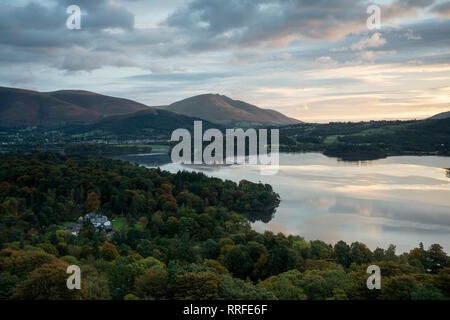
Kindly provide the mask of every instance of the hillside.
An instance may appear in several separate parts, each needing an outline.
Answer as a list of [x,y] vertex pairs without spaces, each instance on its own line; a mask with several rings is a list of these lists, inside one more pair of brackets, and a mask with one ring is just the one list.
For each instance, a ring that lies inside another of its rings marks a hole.
[[148,109],[148,106],[139,103],[131,100],[121,98],[117,98],[103,95],[92,92],[79,90],[64,90],[62,91],[48,92],[49,95],[60,100],[70,103],[101,114],[105,116],[124,114],[135,112]]
[[103,115],[93,110],[89,110],[74,104],[58,99],[47,94],[34,91],[20,89],[6,88],[0,87],[0,127],[31,126],[48,126],[66,122],[75,123],[85,122],[100,118]]
[[284,125],[301,123],[301,121],[288,117],[274,110],[260,108],[242,101],[232,99],[222,95],[214,94],[204,94],[179,101],[163,108],[170,111],[175,112],[189,116],[201,118],[216,123],[226,124],[229,123],[236,123],[241,124],[243,123],[258,124]]
[[111,115],[126,114],[148,109],[149,107],[130,100],[102,95],[86,91],[75,91],[69,90],[65,91],[47,92],[47,93],[21,89],[0,87],[0,127],[46,126],[51,126],[65,124],[91,123]]
[[[151,136],[160,135],[169,136],[175,129],[182,128],[192,131],[193,130],[194,120],[201,120],[164,110],[150,108],[150,109],[137,112],[125,115],[112,116],[101,120],[93,124],[81,127],[81,131],[93,131],[102,130],[104,133],[120,135],[147,135]],[[206,121],[203,121],[203,130],[220,127]]]
[[441,119],[450,118],[450,111],[446,111],[448,112],[443,112],[435,115],[429,118],[430,119]]

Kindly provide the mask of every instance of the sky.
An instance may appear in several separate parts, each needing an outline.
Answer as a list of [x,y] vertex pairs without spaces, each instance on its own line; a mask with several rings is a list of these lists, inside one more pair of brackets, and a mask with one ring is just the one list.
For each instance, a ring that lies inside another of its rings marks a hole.
[[[274,109],[296,119],[311,122],[350,121],[392,119],[419,119],[450,110],[450,1],[434,0],[388,0],[371,2],[359,0],[96,0],[1,0],[0,5],[0,86],[46,91],[69,89],[89,90],[103,94],[127,98],[152,106],[166,105],[191,96],[207,93],[218,93],[262,107]],[[81,30],[72,30],[66,27],[69,5],[78,5],[81,10]],[[372,3],[380,7],[381,24],[379,29],[369,29],[367,9]]]

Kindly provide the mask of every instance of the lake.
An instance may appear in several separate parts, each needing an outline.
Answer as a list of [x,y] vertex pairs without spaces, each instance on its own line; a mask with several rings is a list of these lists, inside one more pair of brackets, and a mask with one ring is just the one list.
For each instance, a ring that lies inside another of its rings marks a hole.
[[[408,251],[423,242],[426,248],[433,243],[440,243],[448,253],[450,248],[450,178],[446,176],[446,168],[450,168],[450,158],[434,156],[411,156],[391,157],[381,160],[358,162],[344,162],[316,153],[280,153],[280,169],[275,176],[262,176],[257,165],[208,166],[186,166],[172,163],[158,164],[162,169],[175,173],[180,170],[193,170],[203,172],[208,175],[237,182],[243,179],[271,184],[273,188],[281,197],[281,203],[272,220],[268,223],[258,222],[253,223],[253,229],[262,232],[266,230],[300,235],[309,240],[319,239],[332,244],[340,240],[348,242],[361,241],[373,250],[378,246],[386,249],[390,243],[397,245],[397,253]],[[145,155],[121,157],[121,159],[133,161],[148,167],[156,166],[153,160],[163,155]]]

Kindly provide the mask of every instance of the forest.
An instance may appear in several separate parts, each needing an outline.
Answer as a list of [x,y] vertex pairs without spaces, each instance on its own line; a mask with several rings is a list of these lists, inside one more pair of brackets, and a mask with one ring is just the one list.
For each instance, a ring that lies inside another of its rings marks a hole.
[[[431,300],[450,299],[450,259],[438,243],[425,248],[420,242],[410,252],[398,254],[394,243],[387,248],[371,250],[361,242],[348,243],[340,241],[333,245],[317,240],[308,241],[300,236],[269,232],[259,233],[251,229],[250,220],[270,220],[281,200],[268,184],[255,183],[243,180],[238,183],[208,177],[204,174],[181,171],[175,174],[157,169],[149,169],[126,162],[93,156],[69,155],[36,151],[30,154],[11,153],[0,155],[0,299],[111,300],[211,299],[310,300]],[[85,222],[77,236],[63,228],[89,212],[101,213],[113,222],[113,234],[98,232],[90,222]],[[66,286],[68,265],[78,265],[81,269],[82,290],[68,290]],[[381,290],[369,290],[366,285],[368,265],[380,266],[382,278]]]

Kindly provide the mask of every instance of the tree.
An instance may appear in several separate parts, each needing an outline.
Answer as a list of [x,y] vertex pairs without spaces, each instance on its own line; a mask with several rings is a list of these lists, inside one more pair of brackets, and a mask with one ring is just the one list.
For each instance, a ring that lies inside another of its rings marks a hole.
[[333,296],[329,298],[325,299],[328,300],[348,300],[348,299],[347,295],[345,291],[339,288],[335,288],[334,290],[333,288]]
[[85,290],[85,286],[82,281],[82,290],[68,290],[66,281],[69,275],[66,272],[68,264],[58,262],[51,264],[45,264],[31,272],[29,279],[25,280],[18,284],[14,291],[12,298],[20,300],[81,300],[83,291]]
[[431,270],[432,273],[438,273],[440,269],[441,269],[447,266],[448,257],[444,251],[442,246],[438,244],[432,244],[426,252],[426,267]]
[[118,251],[115,245],[106,241],[105,241],[103,245],[100,249],[100,253],[103,258],[108,261],[112,261],[116,259],[119,255]]
[[111,299],[111,296],[109,288],[107,279],[105,278],[103,274],[99,273],[95,267],[91,265],[83,265],[81,269],[81,273],[83,281],[86,285],[86,289],[82,297],[87,300],[107,300]]
[[365,244],[359,242],[355,242],[351,244],[351,250],[350,254],[352,262],[354,262],[357,264],[367,263],[372,261],[373,259],[373,254],[370,250]]
[[327,284],[325,279],[319,274],[310,271],[306,271],[301,280],[300,285],[307,296],[309,300],[324,300],[327,296]]
[[253,266],[252,278],[256,280],[258,280],[265,279],[268,273],[267,267],[268,255],[264,254],[261,254],[261,255],[258,259]]
[[311,244],[303,239],[299,240],[297,240],[293,242],[292,247],[303,259],[306,259],[311,257]]
[[258,286],[265,288],[275,294],[276,297],[281,300],[306,300],[307,296],[302,289],[299,284],[299,280],[301,279],[301,273],[297,270],[292,270],[269,278],[258,284]]
[[311,253],[313,258],[320,259],[326,259],[330,257],[332,249],[332,247],[324,242],[320,240],[313,240],[315,241],[310,241],[311,247]]
[[337,262],[346,268],[348,268],[351,262],[350,251],[351,250],[347,243],[341,240],[342,241],[337,242],[334,247],[334,250],[336,257]]
[[417,288],[417,284],[413,276],[405,275],[395,276],[387,279],[382,286],[380,298],[384,300],[410,300],[412,292]]
[[0,300],[5,300],[9,298],[12,293],[13,288],[14,288],[19,281],[20,281],[18,277],[7,272],[4,272],[0,273]]
[[220,262],[233,274],[233,276],[244,278],[247,274],[248,267],[251,261],[247,253],[243,251],[242,246],[233,246],[227,250],[225,254],[221,258]]
[[433,284],[439,289],[448,297],[450,297],[450,268],[444,268],[439,271],[439,272],[434,279]]
[[395,256],[396,246],[392,244],[390,244],[388,248],[385,251],[384,257],[386,261],[391,261],[395,262],[399,260],[398,259],[396,255]]
[[445,300],[446,298],[439,289],[438,289],[431,284],[429,283],[428,283],[423,285],[411,293],[411,299],[414,300]]
[[198,273],[192,272],[182,275],[178,275],[174,289],[174,295],[175,299],[180,300],[211,300],[218,299],[219,295],[219,287],[220,279],[214,274],[210,272],[202,272]]
[[167,293],[167,289],[168,277],[166,269],[152,268],[147,271],[147,273],[137,278],[135,281],[136,294],[140,297],[146,299],[160,299],[165,297]]
[[374,255],[374,261],[384,261],[385,259],[385,250],[381,248],[377,247],[374,251],[373,253]]
[[233,278],[229,275],[220,275],[219,295],[220,299],[229,300],[277,300],[276,296],[271,292],[264,288],[260,286],[255,286],[250,283],[245,281],[241,279]]
[[0,270],[15,275],[19,277],[23,277],[29,274],[30,272],[44,264],[49,264],[54,263],[58,260],[54,256],[41,251],[21,251],[9,249],[7,248],[0,251]]
[[229,274],[229,271],[219,262],[215,260],[209,259],[205,259],[203,263],[206,267],[210,267],[215,269],[219,274]]
[[86,212],[97,212],[100,206],[100,200],[96,192],[90,192],[87,197],[85,204],[85,208]]

